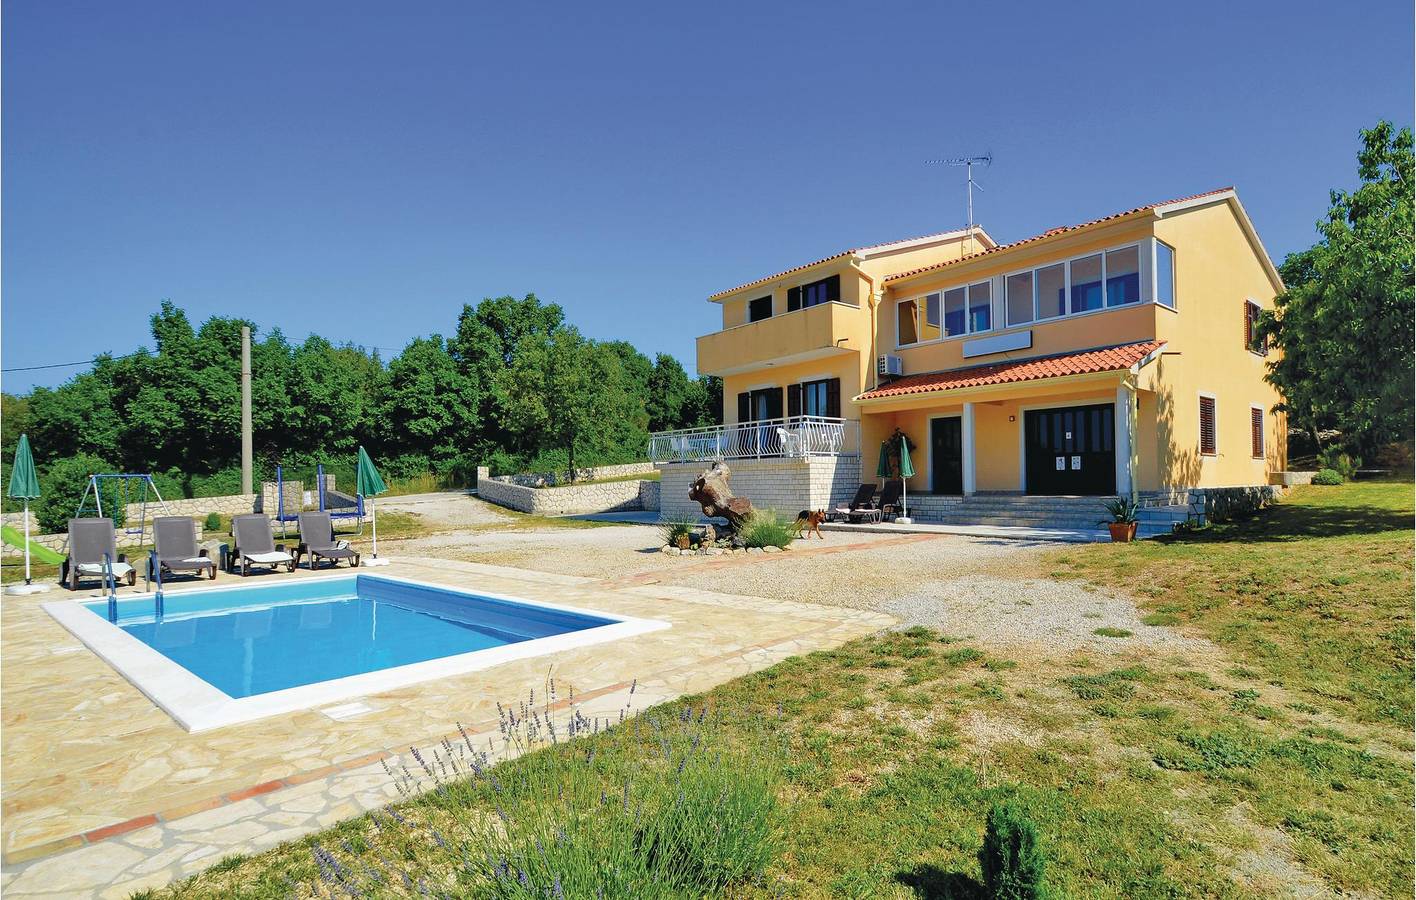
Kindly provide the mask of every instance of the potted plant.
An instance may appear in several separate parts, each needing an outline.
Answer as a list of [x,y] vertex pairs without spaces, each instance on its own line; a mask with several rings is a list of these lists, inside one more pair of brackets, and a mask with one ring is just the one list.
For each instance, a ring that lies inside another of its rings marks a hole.
[[1108,525],[1112,542],[1129,542],[1134,539],[1137,529],[1138,512],[1139,506],[1135,500],[1122,496],[1104,502],[1103,506],[1111,518],[1097,523]]

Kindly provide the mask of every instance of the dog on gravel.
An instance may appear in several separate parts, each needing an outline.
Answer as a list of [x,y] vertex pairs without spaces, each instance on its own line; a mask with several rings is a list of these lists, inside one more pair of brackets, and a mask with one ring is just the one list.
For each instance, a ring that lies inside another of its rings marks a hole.
[[813,534],[824,541],[824,537],[820,530],[820,524],[827,520],[827,514],[825,510],[802,510],[798,515],[795,522],[795,526],[797,533],[797,539],[802,539],[804,534],[808,539]]

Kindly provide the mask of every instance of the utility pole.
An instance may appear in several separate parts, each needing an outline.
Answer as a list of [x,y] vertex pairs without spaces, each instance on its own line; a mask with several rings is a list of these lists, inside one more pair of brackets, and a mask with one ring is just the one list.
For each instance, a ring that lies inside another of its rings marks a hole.
[[241,332],[241,493],[248,495],[253,493],[253,455],[250,327],[242,325]]
[[991,154],[986,154],[981,156],[954,158],[931,159],[926,161],[926,165],[965,166],[967,174],[967,223],[969,235],[970,251],[974,249],[973,229],[974,225],[972,193],[976,185],[972,173],[973,164],[980,163],[986,167],[991,165],[992,159]]

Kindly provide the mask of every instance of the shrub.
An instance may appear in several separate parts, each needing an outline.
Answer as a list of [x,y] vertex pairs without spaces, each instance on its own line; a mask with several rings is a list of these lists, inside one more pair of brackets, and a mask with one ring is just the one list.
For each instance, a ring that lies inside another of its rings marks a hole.
[[1343,484],[1345,480],[1342,474],[1337,470],[1330,468],[1324,468],[1317,472],[1314,476],[1311,483],[1315,485],[1330,486],[1334,486]]
[[795,528],[793,523],[783,522],[773,510],[759,510],[753,512],[741,528],[740,535],[745,547],[758,548],[770,546],[785,548],[795,539]]
[[989,896],[1001,900],[1034,900],[1046,897],[1044,878],[1045,857],[1039,846],[1035,827],[1023,811],[1012,802],[1004,801],[993,805],[988,814],[984,842],[979,854],[984,883]]
[[1350,480],[1354,475],[1357,469],[1361,464],[1361,460],[1348,454],[1339,446],[1328,446],[1317,455],[1319,470],[1332,470],[1338,473],[1343,480]]
[[212,512],[207,514],[204,521],[204,531],[218,531],[221,527],[221,518],[218,513]]
[[665,544],[671,546],[678,546],[679,538],[686,535],[691,537],[696,529],[696,524],[693,519],[685,517],[676,519],[660,521],[658,528]]

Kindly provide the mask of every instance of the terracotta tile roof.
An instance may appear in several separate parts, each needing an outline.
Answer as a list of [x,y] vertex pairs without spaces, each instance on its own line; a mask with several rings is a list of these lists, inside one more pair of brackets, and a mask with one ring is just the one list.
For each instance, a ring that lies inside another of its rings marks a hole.
[[1008,243],[1002,244],[953,260],[886,276],[884,282],[899,280],[1011,249],[1058,235],[1090,227],[1153,210],[1160,207],[1176,204],[1233,191],[1234,187],[1230,186],[1189,196],[1146,205],[1077,224],[1057,227],[1037,235]]
[[907,376],[857,396],[856,400],[870,400],[972,387],[1038,380],[1062,376],[1086,374],[1127,369],[1164,346],[1163,342],[1145,341],[1036,358],[1003,362],[939,372]]
[[[955,235],[967,236],[968,228],[963,228],[877,244],[850,248],[820,259],[810,262],[727,289],[710,295],[710,299],[724,296],[754,286],[777,280],[791,274],[834,260],[865,252],[888,249],[897,245],[938,238],[943,238]],[[974,225],[975,230],[986,238],[988,237],[980,225]]]

